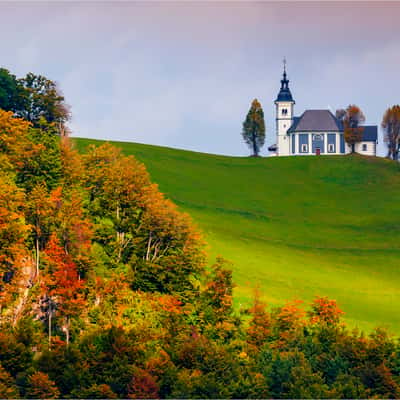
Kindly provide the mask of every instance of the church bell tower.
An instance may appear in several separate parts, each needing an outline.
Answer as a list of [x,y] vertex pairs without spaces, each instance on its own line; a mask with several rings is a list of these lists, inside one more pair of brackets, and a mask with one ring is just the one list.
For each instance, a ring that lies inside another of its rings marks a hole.
[[294,101],[289,88],[289,80],[287,79],[286,68],[286,59],[284,59],[283,64],[284,64],[283,77],[281,81],[281,88],[275,101],[276,109],[276,124],[277,156],[285,156],[290,154],[290,138],[287,134],[287,131],[293,123]]

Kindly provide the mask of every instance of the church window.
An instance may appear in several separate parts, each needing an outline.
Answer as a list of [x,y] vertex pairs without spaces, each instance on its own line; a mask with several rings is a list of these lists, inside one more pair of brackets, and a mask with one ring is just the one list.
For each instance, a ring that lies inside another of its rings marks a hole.
[[287,109],[282,109],[282,115],[287,115]]
[[362,151],[367,151],[367,144],[363,144],[362,147]]
[[306,144],[302,144],[301,148],[301,152],[303,153],[307,153],[308,151],[308,145]]
[[335,151],[335,145],[333,144],[328,144],[328,152],[330,153],[334,153]]

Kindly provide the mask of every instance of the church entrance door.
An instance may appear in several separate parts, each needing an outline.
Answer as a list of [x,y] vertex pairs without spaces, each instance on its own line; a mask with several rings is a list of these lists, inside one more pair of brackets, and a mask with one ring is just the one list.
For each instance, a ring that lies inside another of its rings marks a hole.
[[321,152],[320,148],[316,148],[316,155],[319,156]]

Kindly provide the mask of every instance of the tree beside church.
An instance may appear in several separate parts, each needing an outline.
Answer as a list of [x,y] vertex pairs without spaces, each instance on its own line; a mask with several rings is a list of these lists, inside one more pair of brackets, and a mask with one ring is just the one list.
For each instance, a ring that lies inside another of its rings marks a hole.
[[248,145],[252,152],[252,156],[257,157],[259,153],[265,142],[265,128],[264,113],[260,102],[255,98],[252,103],[249,111],[243,124],[242,136],[246,144]]
[[344,115],[333,115],[331,111],[326,109],[316,109],[306,110],[299,116],[294,116],[294,108],[295,102],[290,89],[286,71],[286,65],[284,65],[283,77],[280,90],[275,101],[276,127],[276,143],[268,148],[272,155],[281,156],[304,155],[342,155],[354,152],[365,155],[375,156],[377,143],[377,125],[363,125],[363,114],[357,106],[349,106]]

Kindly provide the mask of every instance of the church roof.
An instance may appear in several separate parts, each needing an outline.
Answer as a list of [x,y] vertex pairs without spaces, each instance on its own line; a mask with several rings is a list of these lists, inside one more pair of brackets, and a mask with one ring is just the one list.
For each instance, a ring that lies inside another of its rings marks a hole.
[[364,130],[363,131],[363,141],[370,141],[377,142],[377,127],[376,125],[374,126],[363,126]]
[[322,132],[331,131],[342,131],[343,129],[341,122],[328,110],[307,110],[299,117],[295,117],[292,126],[289,128],[288,133],[295,132],[308,131],[324,131]]
[[[329,110],[307,110],[299,117],[293,117],[293,121],[292,126],[288,129],[287,133],[300,132],[343,132],[343,123],[335,117]],[[377,142],[377,125],[373,126],[364,126],[362,141],[370,141]]]
[[289,88],[289,81],[287,78],[286,69],[284,66],[283,78],[281,81],[281,87],[277,97],[275,101],[287,101],[294,102],[291,92]]

